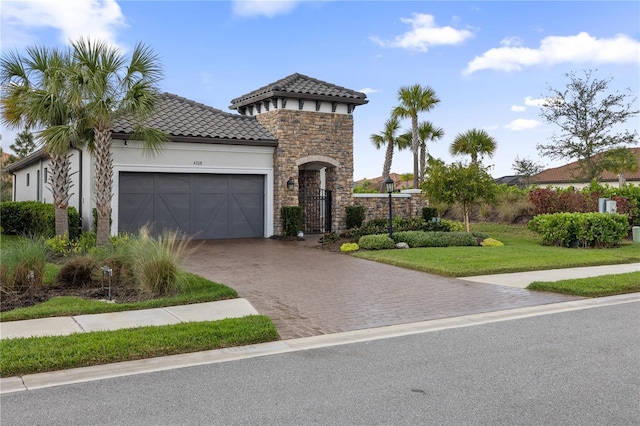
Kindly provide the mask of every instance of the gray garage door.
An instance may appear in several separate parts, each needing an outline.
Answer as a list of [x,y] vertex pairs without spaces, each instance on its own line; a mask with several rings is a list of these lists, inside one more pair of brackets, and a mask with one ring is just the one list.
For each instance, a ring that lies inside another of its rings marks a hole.
[[120,172],[119,177],[119,203],[118,220],[120,232],[135,232],[144,225],[149,225],[156,235],[164,229],[179,230],[196,239],[243,238],[264,237],[264,175],[226,175]]

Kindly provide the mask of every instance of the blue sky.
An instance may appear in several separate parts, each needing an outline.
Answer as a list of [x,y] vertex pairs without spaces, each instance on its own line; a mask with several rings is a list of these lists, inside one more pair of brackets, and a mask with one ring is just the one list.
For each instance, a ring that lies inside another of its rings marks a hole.
[[[547,86],[562,90],[567,81],[565,72],[597,69],[597,78],[613,77],[610,90],[630,89],[636,97],[640,91],[640,1],[615,2],[499,1],[482,2],[446,1],[161,1],[61,0],[1,1],[2,52],[32,45],[62,45],[81,36],[100,37],[128,52],[139,41],[151,46],[160,56],[166,76],[160,89],[227,111],[231,99],[296,72],[367,93],[369,103],[354,110],[354,179],[371,178],[381,175],[385,151],[373,148],[369,135],[381,132],[392,108],[396,105],[398,88],[418,83],[432,87],[441,100],[440,104],[420,118],[445,129],[445,137],[428,147],[431,154],[448,162],[456,160],[447,153],[450,144],[457,134],[475,128],[484,129],[498,141],[495,157],[485,160],[495,177],[513,174],[512,165],[515,157],[527,158],[552,168],[564,163],[540,157],[535,144],[546,142],[557,129],[540,118],[538,102],[548,93]],[[412,157],[408,151],[395,154],[391,171],[399,173],[412,172]],[[2,145],[5,150],[13,142],[16,132],[2,127]],[[631,130],[640,128],[640,120],[637,116],[625,126]],[[405,121],[402,130],[409,130],[410,122]],[[640,110],[640,102],[636,100],[633,107]]]

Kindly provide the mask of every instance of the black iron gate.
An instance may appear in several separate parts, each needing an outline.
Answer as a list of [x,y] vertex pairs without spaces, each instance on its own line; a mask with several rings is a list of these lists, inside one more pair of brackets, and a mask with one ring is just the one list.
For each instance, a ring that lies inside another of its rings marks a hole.
[[303,207],[303,232],[309,234],[314,234],[331,232],[332,216],[332,191],[320,189],[311,189],[299,192],[299,205]]

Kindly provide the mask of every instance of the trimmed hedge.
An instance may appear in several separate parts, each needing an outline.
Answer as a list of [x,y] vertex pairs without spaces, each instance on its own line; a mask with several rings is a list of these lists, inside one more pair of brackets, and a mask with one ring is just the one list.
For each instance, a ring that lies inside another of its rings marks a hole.
[[356,205],[354,206],[346,206],[346,225],[347,229],[358,228],[356,227],[361,227],[364,221],[365,217],[365,206],[361,205]]
[[622,240],[627,236],[629,225],[628,216],[619,214],[599,213],[557,213],[553,214],[544,214],[535,216],[528,224],[528,228],[542,236],[542,244],[546,245],[566,247],[593,247],[602,248],[619,246]]
[[479,246],[478,237],[473,234],[471,234],[464,232],[442,232],[438,231],[434,232],[409,231],[405,232],[398,232],[393,234],[395,242],[403,242],[408,244],[410,248],[423,247],[437,247],[460,246]]
[[[464,231],[464,224],[460,222],[443,219],[438,222],[425,221],[421,218],[415,218],[405,219],[398,217],[393,219],[393,233],[409,231],[423,231],[460,232]],[[346,236],[352,238],[359,238],[366,235],[383,234],[388,233],[388,219],[382,219],[381,218],[371,220],[362,226],[347,230]]]
[[[15,202],[11,201],[0,203],[0,223],[4,234],[11,235],[34,235],[49,238],[55,236],[55,212],[53,204],[47,204],[35,201],[25,201]],[[68,209],[69,225],[69,239],[74,240],[78,238],[80,233],[80,217],[75,207],[70,206]]]
[[283,233],[286,236],[297,236],[298,232],[302,229],[302,220],[303,210],[301,206],[283,206],[281,209],[281,217]]
[[387,234],[379,234],[375,235],[366,235],[361,237],[358,242],[358,246],[363,249],[371,250],[390,249],[395,248],[394,240],[390,238]]

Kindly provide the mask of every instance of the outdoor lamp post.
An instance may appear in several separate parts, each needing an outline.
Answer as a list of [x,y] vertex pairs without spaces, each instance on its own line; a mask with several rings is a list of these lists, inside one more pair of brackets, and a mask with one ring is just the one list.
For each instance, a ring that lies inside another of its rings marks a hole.
[[386,191],[388,192],[389,196],[389,234],[390,238],[393,238],[392,231],[392,194],[394,190],[394,181],[389,177],[388,177],[385,182]]

